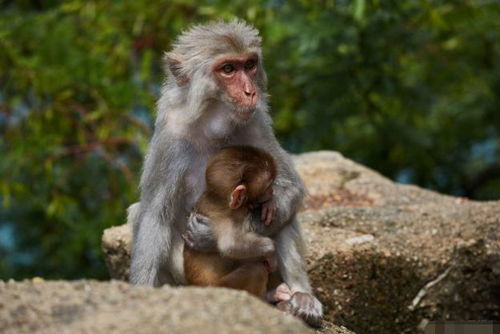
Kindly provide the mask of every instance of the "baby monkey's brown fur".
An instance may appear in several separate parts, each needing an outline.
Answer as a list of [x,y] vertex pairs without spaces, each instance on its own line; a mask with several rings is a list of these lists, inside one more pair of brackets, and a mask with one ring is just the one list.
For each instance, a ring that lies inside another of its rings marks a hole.
[[[274,270],[276,265],[274,244],[272,239],[258,235],[250,230],[249,217],[252,209],[272,200],[272,184],[277,174],[275,162],[271,155],[264,151],[250,146],[232,146],[223,149],[216,153],[208,163],[206,171],[206,189],[196,204],[196,212],[207,216],[212,223],[212,228],[216,236],[218,252],[212,253],[202,253],[184,246],[184,266],[186,279],[189,284],[203,286],[218,286],[244,290],[258,297],[264,297],[268,284],[269,272]],[[270,219],[265,218],[269,224],[272,217],[272,212]]]

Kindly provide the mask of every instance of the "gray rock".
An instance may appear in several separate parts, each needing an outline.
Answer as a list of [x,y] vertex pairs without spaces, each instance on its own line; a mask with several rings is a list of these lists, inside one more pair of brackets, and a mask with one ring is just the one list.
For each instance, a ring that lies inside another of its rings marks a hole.
[[132,235],[130,227],[126,224],[123,225],[109,228],[104,231],[102,239],[102,248],[105,261],[112,279],[119,279],[128,281],[130,263]]
[[[156,289],[148,287],[135,287],[123,282],[112,281],[108,282],[85,281],[69,282],[0,282],[0,333],[7,333],[147,333],[275,333],[314,333],[298,320],[281,312],[241,291],[222,289],[178,288],[164,287]],[[351,333],[341,328],[333,327],[324,333]]]
[[[415,332],[423,320],[476,320],[500,318],[500,302],[498,298],[498,289],[500,285],[500,245],[498,241],[500,222],[500,201],[477,202],[440,194],[410,185],[399,185],[371,170],[345,158],[335,152],[322,151],[303,154],[293,158],[309,192],[303,211],[299,214],[309,246],[307,260],[309,272],[317,294],[324,303],[327,319],[361,333]],[[103,239],[103,247],[112,277],[126,279],[128,274],[130,233],[126,225],[107,230]]]
[[469,320],[498,319],[500,315],[500,302],[498,298],[498,289],[500,285],[500,246],[498,242],[500,222],[500,201],[476,202],[440,194],[409,185],[399,185],[333,152],[306,153],[296,158],[296,165],[310,191],[305,210],[300,216],[309,246],[308,266],[310,276],[319,298],[325,303],[327,319],[361,333],[381,333],[414,332],[423,319],[440,320]]

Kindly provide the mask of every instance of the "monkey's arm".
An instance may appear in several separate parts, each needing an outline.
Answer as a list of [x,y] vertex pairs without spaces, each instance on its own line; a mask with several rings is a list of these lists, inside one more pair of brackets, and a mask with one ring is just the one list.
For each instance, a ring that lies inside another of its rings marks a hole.
[[304,246],[302,232],[299,223],[294,217],[278,234],[275,238],[277,251],[279,272],[284,281],[288,286],[292,294],[291,298],[282,305],[285,311],[300,317],[312,326],[317,327],[321,325],[323,314],[323,308],[321,303],[313,294],[306,269],[304,263]]
[[260,211],[254,213],[253,228],[257,233],[265,235],[274,235],[293,218],[300,207],[305,193],[305,189],[301,179],[294,167],[290,156],[280,145],[274,135],[271,125],[271,120],[268,114],[261,114],[259,121],[260,125],[255,128],[259,131],[258,135],[253,136],[259,140],[253,144],[259,146],[274,156],[278,169],[278,173],[273,186],[273,199],[276,205],[276,211],[272,222],[268,227],[261,223]]
[[[190,248],[202,252],[208,252],[219,251],[225,256],[235,259],[245,259],[270,256],[274,253],[274,244],[272,240],[259,234],[248,231],[243,231],[234,227],[238,224],[231,222],[223,222],[219,221],[213,224],[209,217],[199,214],[192,213],[188,219],[187,229],[183,236],[185,243]],[[261,219],[253,216],[249,225],[258,225],[253,220]],[[214,230],[212,226],[218,226]]]
[[[237,226],[234,222],[217,222],[216,235],[217,233],[217,248],[222,255],[233,259],[250,259],[262,257],[268,257],[273,256],[275,249],[273,240],[267,237],[263,237],[252,232],[242,231],[241,226]],[[220,228],[222,224],[223,229]]]
[[274,198],[277,208],[273,222],[267,227],[261,222],[260,215],[255,215],[253,221],[256,231],[265,235],[276,235],[274,238],[277,252],[279,272],[284,282],[289,286],[292,296],[284,305],[289,312],[300,317],[313,326],[320,326],[323,315],[322,303],[313,295],[306,269],[304,263],[304,245],[302,232],[295,215],[301,205],[305,190],[304,186],[297,172],[289,155],[281,148],[272,131],[270,117],[264,113],[262,119],[264,125],[258,128],[264,132],[256,137],[262,139],[262,147],[274,156],[278,165],[278,175],[274,184]]
[[156,286],[166,283],[174,283],[173,277],[166,277],[167,282],[160,282],[160,267],[166,263],[166,257],[170,254],[176,220],[182,219],[180,209],[183,204],[182,188],[183,176],[189,163],[188,149],[184,143],[165,134],[158,134],[155,130],[145,161],[140,184],[141,196],[139,211],[133,223],[133,239],[130,278],[131,284],[138,284]]

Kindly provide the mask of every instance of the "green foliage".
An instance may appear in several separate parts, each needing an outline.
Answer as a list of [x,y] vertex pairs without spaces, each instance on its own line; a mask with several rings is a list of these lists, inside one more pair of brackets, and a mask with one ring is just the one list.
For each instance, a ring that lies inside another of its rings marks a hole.
[[401,181],[416,183],[442,191],[482,199],[494,199],[500,197],[500,111],[500,4],[493,1],[472,0],[450,1],[427,0],[417,1],[297,1],[268,0],[252,1],[137,0],[105,1],[74,0],[70,1],[20,1],[3,4],[0,18],[0,278],[40,275],[49,278],[107,277],[100,252],[100,239],[103,228],[125,222],[125,208],[138,198],[137,186],[143,157],[152,129],[154,106],[163,77],[161,61],[163,51],[168,50],[174,37],[190,25],[220,18],[240,17],[257,26],[263,35],[275,129],[284,146],[294,152],[321,149],[333,149]]
[[[290,5],[280,10],[290,23],[286,37],[272,47],[281,50],[270,59],[272,75],[280,75],[279,85],[275,85],[272,89],[277,131],[288,147],[303,150],[334,148],[354,159],[375,168],[391,178],[400,178],[442,191],[480,197],[479,189],[484,184],[475,184],[477,175],[488,169],[499,156],[500,101],[499,78],[500,5],[492,2],[478,1],[428,1],[352,1],[352,5],[336,3],[330,7],[314,2],[303,2],[300,6]],[[499,188],[489,198],[500,197]],[[280,61],[283,55],[287,55],[285,61]],[[496,177],[500,176],[497,165]]]

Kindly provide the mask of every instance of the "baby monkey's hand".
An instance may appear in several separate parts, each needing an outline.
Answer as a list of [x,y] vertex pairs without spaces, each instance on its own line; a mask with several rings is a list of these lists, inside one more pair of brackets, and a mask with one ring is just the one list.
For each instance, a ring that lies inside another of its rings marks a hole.
[[261,204],[261,221],[266,225],[270,225],[272,221],[274,218],[277,208],[275,201],[271,199]]

